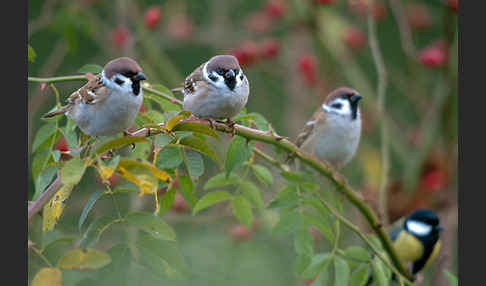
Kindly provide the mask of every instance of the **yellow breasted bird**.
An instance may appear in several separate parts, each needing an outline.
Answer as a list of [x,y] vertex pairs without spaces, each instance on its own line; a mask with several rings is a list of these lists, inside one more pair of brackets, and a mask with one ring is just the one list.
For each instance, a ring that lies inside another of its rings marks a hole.
[[[414,276],[433,261],[440,249],[441,243],[439,235],[443,228],[439,223],[439,219],[434,211],[427,209],[418,209],[408,215],[401,226],[395,229],[390,232],[390,238],[397,253],[400,259],[409,266],[410,273]],[[366,285],[371,285],[372,279],[371,276]]]

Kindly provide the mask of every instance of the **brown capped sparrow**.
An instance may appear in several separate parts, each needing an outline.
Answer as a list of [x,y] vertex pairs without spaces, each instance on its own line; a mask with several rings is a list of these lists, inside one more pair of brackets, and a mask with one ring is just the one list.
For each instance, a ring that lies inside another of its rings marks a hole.
[[212,120],[216,120],[227,119],[227,123],[232,124],[231,118],[238,114],[247,103],[249,92],[249,82],[239,65],[237,58],[231,55],[217,55],[201,65],[192,72],[184,81],[183,88],[175,89],[180,91],[184,94],[183,109],[191,111],[196,117],[208,119],[212,126]]
[[46,114],[42,117],[46,118],[61,114],[65,114],[73,119],[77,126],[86,134],[94,137],[99,136],[108,136],[113,135],[119,132],[124,132],[132,125],[141,106],[143,101],[143,93],[141,88],[140,81],[146,79],[140,66],[133,59],[126,57],[121,57],[108,62],[101,73],[90,78],[86,84],[70,95],[67,101],[67,105]]
[[315,112],[310,121],[307,122],[302,131],[298,136],[296,140],[296,145],[306,151],[314,154],[317,158],[330,164],[336,168],[340,168],[349,162],[352,158],[357,150],[360,138],[361,128],[361,121],[358,103],[361,97],[357,91],[346,87],[342,87],[335,90],[329,94],[320,108]]

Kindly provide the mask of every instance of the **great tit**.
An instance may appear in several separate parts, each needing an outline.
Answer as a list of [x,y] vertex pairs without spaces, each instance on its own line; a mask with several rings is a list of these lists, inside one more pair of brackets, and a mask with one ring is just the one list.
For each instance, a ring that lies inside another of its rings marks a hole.
[[[399,258],[410,267],[410,273],[414,276],[428,265],[436,256],[439,251],[441,244],[439,237],[440,232],[443,228],[439,223],[439,219],[434,211],[427,209],[418,209],[408,215],[401,226],[393,230],[389,234],[391,240]],[[371,285],[372,279],[371,276],[366,285]]]

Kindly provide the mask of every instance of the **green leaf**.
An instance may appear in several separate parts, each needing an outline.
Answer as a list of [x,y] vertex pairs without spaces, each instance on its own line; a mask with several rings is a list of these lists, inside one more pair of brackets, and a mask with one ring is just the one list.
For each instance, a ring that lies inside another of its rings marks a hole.
[[52,136],[56,133],[57,129],[56,125],[52,123],[50,123],[40,127],[36,134],[36,135],[32,144],[32,153],[35,153],[38,149],[39,151],[39,147],[47,147],[44,143],[50,139],[49,144],[51,143],[54,144],[53,139],[52,141]]
[[62,269],[77,269],[81,270],[86,269],[97,269],[103,267],[111,262],[111,257],[106,253],[95,249],[89,248],[85,250],[78,248],[76,248],[64,254],[58,261],[57,266]]
[[252,202],[255,207],[259,209],[263,209],[263,201],[261,195],[260,190],[256,185],[251,182],[247,181],[243,181],[239,186],[242,190],[243,191],[243,195],[251,202]]
[[298,254],[296,260],[296,264],[295,262],[294,269],[295,273],[299,276],[303,275],[302,274],[307,268],[310,264],[312,260],[313,259],[309,256],[304,254]]
[[56,174],[58,169],[58,166],[50,166],[41,171],[35,181],[35,192],[33,197],[32,200],[36,200],[43,192],[48,185],[49,185]]
[[227,178],[225,173],[220,173],[210,178],[206,183],[203,188],[205,190],[211,189],[212,188],[221,187],[229,185],[238,184],[240,183],[241,179],[237,174],[233,173]]
[[378,286],[387,285],[389,284],[386,275],[384,268],[384,266],[380,259],[374,259],[371,264],[372,266],[373,272],[372,274],[374,283]]
[[98,241],[103,232],[107,230],[112,224],[119,222],[119,220],[111,217],[103,216],[98,218],[91,222],[90,226],[88,228],[84,233],[80,240],[80,247],[82,248],[93,247]]
[[221,162],[214,150],[209,147],[206,142],[197,137],[192,135],[193,136],[188,136],[183,138],[180,140],[180,144],[184,145],[197,151],[207,156],[213,160],[220,166],[221,166]]
[[350,286],[365,286],[369,278],[369,264],[365,263],[362,263],[354,270],[351,276],[350,282]]
[[199,212],[199,211],[215,204],[232,198],[232,195],[227,192],[223,191],[214,191],[206,194],[197,202],[193,210],[193,215],[194,215]]
[[125,218],[127,222],[136,226],[151,235],[154,239],[163,240],[168,240],[172,241],[176,239],[176,235],[174,231],[160,216],[156,216],[150,213],[144,212],[133,212],[128,214],[127,214]]
[[78,226],[78,230],[81,231],[82,226],[87,217],[89,213],[89,212],[97,200],[103,195],[104,191],[103,189],[100,189],[92,193],[83,209],[79,219]]
[[334,235],[331,229],[331,225],[329,221],[328,220],[327,215],[325,216],[319,216],[305,211],[303,214],[303,218],[306,225],[310,225],[316,228],[317,228],[330,243],[334,243]]
[[28,44],[28,61],[30,62],[34,62],[36,57],[36,53],[34,49],[32,48],[30,44]]
[[314,239],[310,232],[306,228],[302,227],[298,232],[296,232],[294,240],[294,246],[297,254],[312,257],[314,252]]
[[180,152],[180,146],[168,145],[162,149],[158,154],[157,158],[156,163],[157,168],[163,169],[174,168],[178,167],[182,162],[183,158]]
[[301,215],[297,210],[294,210],[287,213],[282,214],[278,222],[275,226],[272,231],[274,235],[285,235],[297,232],[303,225],[303,219]]
[[193,209],[198,200],[199,199],[195,196],[193,187],[193,183],[190,177],[188,176],[179,176],[178,178],[179,190],[182,196],[186,202],[190,205],[191,209]]
[[40,173],[45,167],[49,161],[50,157],[51,159],[51,154],[52,154],[49,149],[46,148],[41,150],[35,154],[32,163],[31,171],[32,173],[33,179],[36,180]]
[[237,168],[243,164],[248,158],[251,153],[251,147],[247,145],[246,138],[241,136],[235,135],[231,141],[226,153],[226,159],[225,157],[224,167],[226,172],[226,176],[229,177],[230,173]]
[[303,183],[307,180],[306,179],[301,173],[294,172],[282,171],[281,174],[289,183]]
[[362,247],[355,245],[347,247],[344,251],[344,256],[350,258],[359,260],[363,262],[366,262],[371,260],[371,256],[368,250],[367,250]]
[[233,215],[237,218],[239,222],[247,226],[247,227],[251,227],[251,225],[253,217],[251,206],[247,199],[240,195],[237,195],[233,197],[231,206],[232,204]]
[[63,184],[68,185],[76,185],[81,179],[83,175],[86,168],[85,162],[82,159],[78,158],[73,158],[65,163],[63,167],[62,167],[60,171],[61,175],[61,180]]
[[329,264],[333,261],[333,256],[329,253],[320,253],[313,256],[310,264],[305,270],[302,274],[302,277],[307,278],[311,278],[315,277],[315,276],[326,268],[327,268]]
[[449,282],[449,285],[452,286],[457,286],[458,284],[458,280],[456,276],[448,271],[447,270],[443,270],[444,275],[445,275]]
[[258,180],[267,186],[269,186],[273,185],[273,177],[270,171],[265,167],[261,165],[256,164],[252,164],[251,167],[255,176],[256,176]]
[[102,72],[103,71],[103,67],[99,65],[95,64],[85,64],[85,65],[81,67],[78,71],[80,73],[84,73],[82,74],[89,73],[98,74]]
[[334,257],[335,280],[335,286],[347,286],[350,279],[350,270],[348,265],[346,261],[337,255],[336,257]]
[[94,155],[98,155],[103,153],[109,150],[113,150],[134,143],[141,142],[145,142],[149,141],[146,138],[137,136],[126,136],[124,137],[116,138],[104,143],[99,147],[95,151]]
[[195,132],[208,135],[217,138],[219,137],[217,133],[207,125],[205,124],[194,122],[180,122],[175,126],[174,126],[172,130],[175,131],[188,131]]
[[169,131],[171,131],[176,124],[185,117],[185,114],[180,114],[185,111],[181,111],[180,113],[170,118],[169,119],[165,125],[165,128]]
[[187,170],[191,177],[200,177],[204,172],[204,162],[202,156],[197,152],[191,149],[184,149],[183,152],[184,159],[186,166]]
[[189,273],[188,267],[182,255],[175,242],[169,241],[156,240],[149,236],[144,235],[138,238],[136,242],[136,247],[139,253],[138,262],[154,274],[161,277],[167,277],[174,279],[183,279],[187,277]]
[[279,191],[274,198],[268,205],[267,208],[275,208],[290,207],[294,207],[298,205],[299,201],[299,197],[297,193],[297,190],[295,186],[288,185]]
[[159,195],[160,207],[159,212],[159,216],[165,213],[170,207],[174,203],[176,192],[177,191],[176,187],[173,187],[170,189],[160,196]]
[[62,273],[60,269],[59,268],[49,267],[43,267],[45,268],[41,268],[39,272],[37,272],[32,281],[32,286],[62,286]]
[[174,137],[164,133],[160,133],[155,136],[154,143],[155,147],[157,147],[161,148],[167,145],[168,144],[173,140],[174,140]]

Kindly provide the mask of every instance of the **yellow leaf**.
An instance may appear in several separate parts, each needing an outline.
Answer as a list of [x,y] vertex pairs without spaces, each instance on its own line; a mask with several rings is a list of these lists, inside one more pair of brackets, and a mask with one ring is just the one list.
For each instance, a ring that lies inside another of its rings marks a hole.
[[32,286],[62,286],[62,274],[59,268],[51,268],[45,267],[47,268],[42,268],[34,277],[32,282]]
[[52,230],[57,223],[62,213],[65,206],[66,201],[70,195],[74,185],[63,185],[60,189],[43,208],[43,220],[42,231],[44,232]]
[[95,249],[89,248],[85,250],[78,248],[66,252],[58,261],[57,266],[63,269],[81,269],[79,270],[88,269],[95,269],[103,267],[111,262],[111,257],[107,254],[101,251]]

